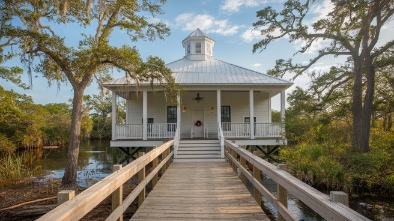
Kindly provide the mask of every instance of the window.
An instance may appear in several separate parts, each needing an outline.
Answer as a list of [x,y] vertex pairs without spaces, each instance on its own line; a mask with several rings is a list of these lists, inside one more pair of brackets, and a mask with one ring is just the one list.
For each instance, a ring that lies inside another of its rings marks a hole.
[[[177,123],[177,106],[167,106],[167,123]],[[176,128],[176,126],[172,124],[167,126],[167,131],[171,131],[175,132]]]
[[201,53],[201,42],[196,42],[196,53]]
[[[152,125],[154,122],[154,118],[147,118],[147,124],[148,132],[149,134],[152,130]],[[143,118],[142,120],[142,125],[143,123]]]
[[221,106],[221,120],[223,127],[223,131],[231,131],[231,110],[230,106]]

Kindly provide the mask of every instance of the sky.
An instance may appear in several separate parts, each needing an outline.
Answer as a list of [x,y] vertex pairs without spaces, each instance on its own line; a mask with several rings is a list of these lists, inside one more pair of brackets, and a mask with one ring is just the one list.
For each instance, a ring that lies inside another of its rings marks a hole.
[[[282,8],[284,0],[204,0],[200,1],[184,0],[168,0],[162,8],[164,13],[157,16],[154,20],[161,20],[169,26],[171,34],[163,40],[159,39],[153,42],[147,41],[132,42],[123,31],[115,31],[112,35],[110,41],[115,45],[135,45],[144,59],[151,55],[160,57],[167,63],[180,59],[184,56],[184,50],[182,46],[182,40],[198,27],[216,41],[212,51],[215,58],[263,73],[273,68],[277,59],[284,59],[293,58],[295,62],[304,63],[316,56],[318,52],[327,42],[322,40],[317,42],[304,54],[293,55],[303,42],[298,41],[291,44],[287,38],[280,39],[269,45],[267,49],[261,52],[252,53],[253,45],[263,38],[258,31],[253,30],[252,24],[257,21],[256,12],[268,6],[278,10]],[[13,89],[14,91],[32,96],[34,102],[39,104],[56,103],[67,103],[73,96],[72,86],[68,83],[60,84],[60,90],[56,84],[48,86],[47,80],[38,74],[33,77],[33,89],[23,90],[0,78],[0,84],[7,90]],[[71,45],[76,44],[81,37],[82,32],[88,33],[89,29],[82,30],[77,26],[69,25],[56,27],[56,31],[63,33],[66,38],[66,42]],[[324,17],[332,9],[331,0],[318,0],[312,9],[309,21],[312,22]],[[344,58],[327,57],[316,63],[310,70],[325,70],[339,62],[343,62]],[[393,38],[394,22],[390,22],[390,24],[383,27],[381,37],[382,41]],[[306,87],[309,81],[308,77],[304,75],[296,79],[293,86],[285,91],[288,95],[297,86]],[[85,94],[99,94],[98,85],[94,83],[86,89]],[[272,100],[272,109],[280,110],[279,96]],[[115,71],[112,78],[118,78],[125,75]],[[24,82],[28,82],[27,74],[23,76]],[[291,76],[285,76],[284,79],[290,80]]]

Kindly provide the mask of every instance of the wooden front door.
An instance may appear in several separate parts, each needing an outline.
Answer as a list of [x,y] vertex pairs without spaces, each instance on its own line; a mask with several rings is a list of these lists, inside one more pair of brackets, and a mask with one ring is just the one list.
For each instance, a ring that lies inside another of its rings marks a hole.
[[[204,118],[204,110],[202,109],[194,109],[194,119],[193,126],[194,138],[201,138],[203,137],[204,129],[203,129],[205,125]],[[200,126],[196,126],[196,122],[198,121],[201,121],[202,125]]]

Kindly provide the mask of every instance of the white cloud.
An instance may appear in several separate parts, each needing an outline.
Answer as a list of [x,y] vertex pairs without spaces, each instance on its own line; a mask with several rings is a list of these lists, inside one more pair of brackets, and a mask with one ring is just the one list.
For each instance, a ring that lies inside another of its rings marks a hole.
[[323,0],[321,4],[317,4],[312,7],[311,12],[316,15],[312,20],[312,22],[315,22],[321,19],[322,19],[326,18],[328,14],[334,10],[334,5],[331,0]]
[[252,65],[254,66],[252,67],[259,67],[263,65],[260,63],[256,63]]
[[242,33],[241,37],[244,41],[249,43],[250,42],[254,41],[255,40],[260,40],[264,37],[262,36],[260,31],[255,29],[252,27],[251,27],[249,28],[245,31]]
[[[317,54],[319,51],[320,50],[326,47],[328,47],[331,41],[329,40],[325,40],[320,38],[316,40],[311,44],[311,46],[306,50],[305,54]],[[294,42],[294,46],[297,51],[301,49],[302,47],[306,45],[306,41],[301,40],[297,40]]]
[[236,34],[241,26],[235,25],[231,25],[228,20],[218,20],[214,17],[210,15],[206,14],[200,14],[196,15],[192,13],[183,13],[185,14],[178,15],[175,19],[176,26],[181,26],[183,30],[192,31],[198,28],[207,33],[215,33],[226,36]]
[[220,9],[229,12],[237,12],[239,11],[241,7],[255,7],[272,2],[281,2],[284,0],[225,0],[224,4],[220,6]]

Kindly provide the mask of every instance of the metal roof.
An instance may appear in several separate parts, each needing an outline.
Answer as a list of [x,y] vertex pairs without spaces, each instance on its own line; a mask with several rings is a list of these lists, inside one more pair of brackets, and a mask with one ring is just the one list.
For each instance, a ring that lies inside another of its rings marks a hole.
[[[206,60],[191,60],[186,57],[168,64],[167,65],[172,71],[175,79],[175,83],[182,85],[255,85],[277,85],[290,86],[294,83],[282,79],[271,76],[248,69],[226,62],[217,59],[206,55]],[[135,84],[135,82],[132,78],[124,77],[123,78],[115,79],[104,85],[108,86],[115,85]],[[147,82],[140,82],[140,85],[150,84]]]
[[205,37],[212,40],[214,39],[209,36],[209,35],[202,31],[198,28],[197,29],[187,36],[182,42],[183,42],[189,38],[198,37]]

